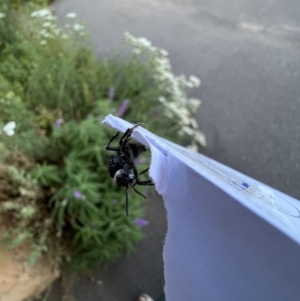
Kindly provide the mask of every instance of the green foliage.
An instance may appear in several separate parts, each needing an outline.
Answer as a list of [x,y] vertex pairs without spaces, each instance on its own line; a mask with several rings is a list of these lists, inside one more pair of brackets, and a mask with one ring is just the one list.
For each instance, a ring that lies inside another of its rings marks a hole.
[[18,170],[14,167],[10,167],[9,170],[11,178],[12,178],[13,186],[16,186],[18,190],[19,187],[30,188],[31,186],[32,185],[36,183],[36,181],[32,180],[31,176],[27,174],[26,174],[24,170]]
[[[99,130],[100,125],[99,118],[90,116],[79,123],[69,122],[64,123],[60,128],[55,128],[50,138],[51,144],[55,146],[56,154],[63,154],[63,168],[59,174],[62,185],[52,196],[49,204],[53,206],[52,215],[55,220],[63,226],[68,222],[74,230],[74,245],[78,247],[78,254],[74,258],[76,265],[83,261],[79,258],[85,258],[84,267],[96,260],[105,262],[114,259],[123,251],[128,252],[133,249],[133,242],[138,240],[141,236],[140,230],[132,223],[133,219],[143,216],[142,200],[133,194],[130,197],[130,220],[124,213],[124,190],[117,189],[108,176],[106,163],[107,155],[104,145],[109,139],[108,131],[104,129]],[[114,199],[119,200],[118,204],[112,204]]]
[[41,185],[45,187],[49,187],[54,186],[62,182],[60,177],[59,176],[58,172],[58,168],[56,165],[46,164],[48,163],[45,163],[41,164],[37,164],[36,166],[31,172],[32,177],[38,181]]
[[38,129],[36,123],[37,118],[34,112],[28,108],[22,100],[21,96],[16,94],[13,89],[14,89],[13,85],[4,76],[4,72],[0,76],[0,126],[1,128],[10,121],[17,121],[17,126],[16,130],[20,133],[18,136],[7,137],[6,135],[0,135],[0,142],[4,142],[8,149],[16,148],[25,154],[31,157],[36,156],[40,156],[43,154],[45,147],[45,143],[43,137],[38,133]]
[[[44,212],[46,205],[40,204],[41,198],[43,198],[43,193],[35,180],[28,174],[11,166],[7,171],[1,164],[1,172],[0,185],[2,193],[7,193],[8,200],[3,201],[3,195],[1,195],[0,209],[1,219],[2,221],[9,218],[10,222],[8,227],[1,238],[1,242],[5,244],[8,249],[11,250],[21,245],[26,244],[30,245],[31,249],[28,260],[29,265],[32,267],[41,256],[43,252],[48,250],[48,246],[51,245],[51,234],[53,231],[53,224],[49,217],[47,217]],[[9,192],[9,188],[3,184],[11,182],[11,186],[12,192]],[[59,249],[56,254],[60,254]]]
[[[143,215],[142,199],[132,193],[130,197],[130,220],[124,214],[124,190],[117,189],[108,176],[106,164],[108,155],[104,148],[111,135],[110,131],[101,125],[101,117],[113,111],[120,101],[113,102],[108,99],[108,91],[112,83],[106,81],[110,76],[108,63],[98,64],[94,54],[87,48],[79,44],[75,47],[69,40],[49,41],[47,47],[42,47],[37,40],[24,48],[30,30],[22,33],[20,28],[19,34],[12,43],[9,39],[0,55],[5,59],[0,64],[2,88],[0,95],[0,127],[12,120],[16,122],[16,134],[12,136],[0,135],[1,140],[7,149],[20,151],[38,162],[29,174],[22,174],[20,179],[15,172],[15,182],[19,185],[21,180],[29,176],[51,192],[49,203],[52,217],[58,230],[57,235],[72,241],[73,257],[71,269],[91,267],[94,261],[106,262],[116,258],[122,252],[128,253],[133,250],[133,243],[141,238],[141,231],[132,221]],[[32,231],[17,231],[8,245],[14,247],[23,242],[32,239]],[[35,261],[46,248],[44,235],[40,235],[38,244],[34,246],[30,261]],[[18,205],[14,210],[16,218],[20,213],[30,215],[30,207],[25,207],[24,213]],[[23,228],[25,218],[18,221]],[[10,231],[4,238],[13,237]],[[18,61],[20,57],[24,58],[21,65]],[[118,200],[118,204],[113,204],[111,200]],[[80,198],[76,197],[76,192],[80,194]]]
[[[181,138],[177,132],[184,126],[190,126],[189,110],[177,106],[189,107],[190,103],[185,93],[187,84],[191,85],[191,82],[173,75],[166,60],[164,52],[145,47],[141,43],[145,40],[129,40],[137,49],[124,59],[121,51],[98,62],[96,55],[86,43],[86,33],[76,19],[63,33],[58,26],[55,18],[48,9],[33,12],[33,5],[26,5],[19,11],[3,5],[2,10],[7,16],[0,20],[0,116],[0,147],[11,155],[21,153],[32,159],[36,164],[28,170],[21,172],[16,169],[11,169],[13,189],[24,192],[33,183],[37,183],[47,197],[40,200],[48,204],[48,211],[43,213],[47,218],[50,213],[56,229],[56,236],[70,243],[69,247],[72,251],[72,269],[91,267],[94,261],[106,262],[114,259],[123,252],[130,253],[134,248],[134,243],[143,237],[140,229],[133,221],[143,216],[143,199],[136,194],[130,192],[130,219],[124,212],[125,191],[116,187],[108,175],[106,163],[109,155],[104,147],[113,133],[101,124],[102,117],[110,113],[114,113],[134,123],[143,122],[147,124],[150,130],[158,134],[181,142],[189,136],[185,133]],[[5,202],[1,204],[2,211],[11,211],[23,230],[16,233],[11,232],[5,237],[15,237],[9,242],[13,246],[34,238],[35,229],[30,228],[36,219],[38,211],[37,203],[24,203],[25,196],[21,194],[17,202]],[[47,248],[47,240],[50,232],[47,227],[39,235],[29,262],[34,262]],[[8,134],[4,130],[4,126],[13,121],[17,126]],[[195,130],[190,128],[192,138]],[[13,2],[20,5],[21,0]],[[168,66],[160,66],[161,62]],[[174,118],[179,113],[180,118]]]
[[20,8],[29,4],[34,5],[39,5],[44,6],[54,1],[52,0],[4,0],[5,1],[1,0],[10,6],[11,8],[15,9]]

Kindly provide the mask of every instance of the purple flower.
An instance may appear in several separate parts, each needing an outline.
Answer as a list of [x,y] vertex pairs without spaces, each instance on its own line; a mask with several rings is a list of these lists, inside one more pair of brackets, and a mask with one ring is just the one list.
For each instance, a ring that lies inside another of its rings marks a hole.
[[73,196],[77,199],[81,199],[82,197],[82,195],[80,191],[79,190],[75,190],[73,194]]
[[108,98],[112,100],[114,98],[115,94],[115,88],[113,87],[112,86],[109,90],[108,96],[110,97]]
[[63,122],[63,119],[60,118],[55,121],[55,126],[58,128],[60,128]]
[[138,218],[134,220],[134,224],[140,227],[143,227],[149,225],[149,221],[145,220],[147,219]]
[[128,107],[130,101],[129,99],[125,99],[122,103],[118,110],[117,115],[118,117],[122,117],[126,111]]
[[114,205],[115,205],[119,202],[115,199],[112,199],[111,203]]

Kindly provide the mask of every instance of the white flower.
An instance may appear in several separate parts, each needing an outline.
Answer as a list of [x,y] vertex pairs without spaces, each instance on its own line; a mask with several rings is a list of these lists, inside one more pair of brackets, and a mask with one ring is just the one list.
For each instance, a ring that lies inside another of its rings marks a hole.
[[188,81],[185,83],[186,86],[190,88],[194,88],[194,84],[192,82]]
[[160,53],[164,56],[168,56],[169,53],[167,53],[169,52],[163,49],[160,49]]
[[192,144],[186,147],[189,148],[187,149],[194,151],[194,152],[198,152],[198,146],[196,144]]
[[133,53],[137,55],[141,54],[142,51],[138,48],[134,48],[133,51]]
[[151,46],[150,45],[149,50],[153,51],[151,52],[156,52],[157,51],[157,47]]
[[0,11],[0,19],[3,18],[7,17],[6,16],[6,14],[5,13],[1,13]]
[[44,29],[43,29],[40,31],[40,35],[46,38],[50,38],[53,36],[49,33]]
[[57,17],[56,17],[52,15],[47,15],[49,16],[44,17],[44,19],[49,20],[53,21],[51,20],[57,20]]
[[190,98],[188,101],[188,106],[192,112],[196,112],[196,111],[199,107],[201,103],[201,100],[194,98]]
[[[156,59],[155,57],[155,63],[157,64],[157,68],[158,70],[163,69],[171,70],[171,68],[170,61],[166,58],[157,57]],[[172,75],[174,76],[173,73]]]
[[197,129],[198,127],[198,123],[196,119],[195,118],[191,118],[190,121],[190,123],[194,129]]
[[187,82],[186,75],[182,74],[178,76],[177,77],[178,81],[183,85],[185,86],[186,80]]
[[140,37],[142,38],[138,38],[137,41],[141,46],[145,47],[147,48],[152,46],[150,45],[152,45],[150,41],[144,37]]
[[192,136],[194,133],[194,131],[191,127],[187,126],[183,126],[181,129],[182,131],[190,136]]
[[157,99],[162,103],[164,103],[166,100],[167,99],[163,96],[161,96]]
[[49,27],[53,24],[50,22],[45,22],[44,24],[43,22],[43,27]]
[[42,10],[35,11],[31,13],[31,17],[39,17],[43,18],[48,16],[50,15],[51,17],[52,13],[49,9],[40,9]]
[[[179,116],[182,116],[182,119],[185,119],[185,123],[189,124],[189,116],[188,118],[189,113],[187,109],[178,105],[174,102],[168,102],[166,106],[176,114]],[[187,117],[186,119],[183,117]]]
[[66,17],[69,18],[76,18],[77,14],[73,12],[71,12],[67,14]]
[[195,130],[187,126],[183,126],[181,129],[181,134],[182,132],[188,135],[193,138],[193,140],[199,143],[204,146],[206,146],[206,139],[204,135],[204,134],[197,130]]
[[189,81],[195,86],[193,87],[197,87],[200,86],[201,81],[200,80],[198,77],[192,75],[189,77]]
[[207,142],[206,144],[206,139],[204,134],[199,131],[195,130],[194,133],[195,137],[194,135],[194,139],[200,143],[201,145],[206,146]]
[[40,45],[46,45],[47,43],[47,41],[45,40],[41,40],[40,43]]
[[123,37],[126,42],[131,42],[135,41],[134,35],[133,37],[129,32],[125,32]]
[[78,23],[75,23],[73,26],[73,27],[75,31],[79,31],[84,29],[84,26]]
[[35,12],[32,12],[30,16],[33,17],[37,17],[38,15],[38,11],[33,11]]
[[3,128],[3,130],[7,136],[13,136],[15,134],[15,130],[16,124],[14,121],[11,121],[7,123]]
[[61,31],[59,28],[55,28],[51,30],[53,31],[52,32],[56,35],[60,35]]
[[175,78],[173,74],[168,71],[161,70],[157,70],[160,74],[162,79],[165,80],[169,80],[169,81],[174,83],[175,82]]

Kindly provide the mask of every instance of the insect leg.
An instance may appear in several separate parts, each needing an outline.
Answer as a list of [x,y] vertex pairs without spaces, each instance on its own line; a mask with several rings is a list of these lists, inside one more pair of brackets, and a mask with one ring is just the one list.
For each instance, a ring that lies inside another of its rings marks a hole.
[[136,127],[141,126],[145,128],[147,128],[147,125],[143,123],[139,123],[137,124],[132,127],[127,129],[120,140],[120,144],[119,142],[121,148],[125,145],[127,144],[131,137],[132,133]]
[[153,185],[155,184],[151,181],[153,180],[140,181],[138,180],[136,184],[144,186],[148,186]]
[[113,141],[114,140],[116,139],[119,134],[119,132],[117,132],[110,140],[108,144],[107,144],[105,148],[107,149],[105,150],[118,151],[121,149],[118,147],[111,147],[110,145]]
[[124,133],[121,139],[120,140],[119,144],[121,148],[125,145],[127,144],[131,137],[131,135],[133,131],[138,125],[135,126],[131,128],[128,128]]
[[136,193],[140,195],[144,198],[146,199],[146,198],[143,194],[138,191],[133,187],[133,189]]
[[147,168],[147,169],[139,173],[139,175],[140,175],[148,171],[150,167]]
[[125,205],[126,209],[126,213],[127,217],[129,216],[128,213],[128,187],[126,187],[126,204]]

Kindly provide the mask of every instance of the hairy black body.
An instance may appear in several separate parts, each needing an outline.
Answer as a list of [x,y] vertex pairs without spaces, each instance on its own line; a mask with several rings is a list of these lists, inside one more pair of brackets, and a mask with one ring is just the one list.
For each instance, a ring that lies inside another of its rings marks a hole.
[[127,129],[119,141],[119,147],[111,147],[110,144],[119,136],[119,131],[114,135],[106,146],[107,150],[115,151],[116,155],[111,156],[108,162],[108,170],[111,177],[115,182],[117,186],[126,187],[126,214],[128,217],[128,189],[131,188],[137,193],[143,197],[146,198],[144,195],[135,189],[135,185],[154,185],[151,180],[141,181],[139,180],[138,175],[142,174],[148,171],[149,168],[138,174],[134,161],[142,152],[146,151],[145,146],[135,143],[129,143],[133,130],[139,126],[146,126],[139,123],[132,127]]

